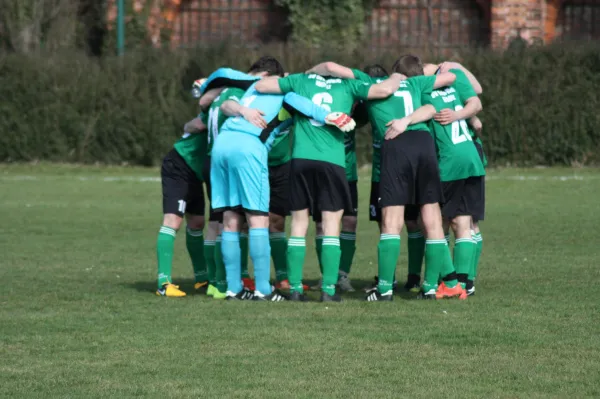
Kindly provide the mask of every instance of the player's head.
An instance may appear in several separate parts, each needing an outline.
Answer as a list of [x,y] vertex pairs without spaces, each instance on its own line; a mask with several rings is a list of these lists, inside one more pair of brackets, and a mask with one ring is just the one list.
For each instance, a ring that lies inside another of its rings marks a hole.
[[419,76],[424,74],[423,64],[419,57],[410,54],[401,56],[395,63],[393,67],[393,72],[399,73],[404,75],[407,77]]
[[384,67],[379,64],[374,64],[366,66],[362,71],[372,77],[385,77],[389,75],[385,69]]
[[250,68],[248,72],[250,74],[258,76],[277,76],[284,77],[284,69],[282,65],[278,60],[273,57],[269,56],[263,56],[256,61]]
[[431,64],[427,63],[429,64],[424,64],[423,68],[424,74],[424,75],[429,76],[435,75],[437,74],[440,67],[441,67],[441,63],[440,65],[435,64]]

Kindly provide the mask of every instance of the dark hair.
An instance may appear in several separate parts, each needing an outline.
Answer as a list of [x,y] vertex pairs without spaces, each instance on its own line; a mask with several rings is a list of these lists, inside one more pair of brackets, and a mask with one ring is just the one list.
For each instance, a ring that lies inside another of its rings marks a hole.
[[401,56],[395,63],[393,67],[393,71],[404,75],[408,77],[424,75],[423,64],[419,57],[410,54]]
[[390,75],[387,72],[384,67],[379,64],[374,64],[366,66],[362,71],[372,77],[385,77]]
[[284,73],[284,69],[282,65],[278,60],[273,57],[269,56],[263,56],[253,63],[248,72],[253,73],[267,72],[267,75],[272,76],[278,76],[283,77]]

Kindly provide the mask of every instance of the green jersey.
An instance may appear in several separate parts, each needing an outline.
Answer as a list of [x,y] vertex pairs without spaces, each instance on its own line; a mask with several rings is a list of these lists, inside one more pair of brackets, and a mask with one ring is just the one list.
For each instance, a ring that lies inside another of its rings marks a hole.
[[228,117],[220,109],[220,107],[225,101],[230,100],[239,101],[246,91],[238,88],[226,88],[221,93],[213,102],[209,109],[207,127],[208,125],[207,154],[210,155],[214,144],[214,141],[218,135],[221,127]]
[[[370,84],[364,82],[334,78],[327,78],[314,74],[296,74],[279,79],[279,86],[283,93],[293,92],[311,99],[314,103],[334,112],[343,112],[349,115],[356,100],[367,99]],[[345,167],[345,152],[344,148],[345,134],[338,129],[304,117],[296,117],[294,125],[294,138],[292,154],[293,159],[304,159],[322,161]]]
[[[290,161],[291,157],[291,141],[290,137],[291,133],[289,132],[282,132],[282,134],[277,136],[274,141],[271,149],[268,156],[268,166],[271,167],[278,166]],[[291,118],[291,116],[283,107],[280,111],[278,119],[281,121]]]
[[356,130],[353,130],[345,134],[345,167],[346,177],[349,182],[357,181],[358,179],[357,169],[356,146],[355,138],[356,134]]
[[[199,179],[203,181],[202,171],[204,162],[206,156],[207,140],[207,131],[205,130],[199,133],[191,134],[186,132],[174,145],[174,148],[194,172]],[[206,118],[203,113],[198,116],[204,122]]]
[[[401,118],[411,114],[415,110],[423,105],[423,97],[431,94],[435,81],[435,76],[415,76],[401,82],[399,89],[393,95],[388,98],[380,100],[372,100],[367,102],[367,107],[371,124],[373,140],[372,182],[379,182],[380,172],[380,147],[385,135],[387,128],[386,124],[392,120]],[[379,83],[387,78],[373,78],[359,70],[353,69],[355,78],[362,81],[372,83]],[[408,127],[407,130],[416,130],[430,132],[429,126],[425,123],[418,123]]]
[[[432,135],[435,139],[440,171],[441,181],[450,181],[485,175],[484,167],[472,139],[473,133],[465,120],[456,121],[447,125],[442,125],[432,119],[431,123]],[[456,75],[456,80],[453,85],[433,91],[426,102],[433,105],[437,112],[448,108],[457,111],[463,108],[466,100],[477,95],[476,94],[466,76],[461,70],[453,69],[449,71]]]

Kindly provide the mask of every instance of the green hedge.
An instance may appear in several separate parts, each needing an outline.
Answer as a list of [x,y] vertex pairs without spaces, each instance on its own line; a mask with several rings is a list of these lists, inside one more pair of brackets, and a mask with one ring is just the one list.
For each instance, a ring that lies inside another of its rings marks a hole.
[[[195,101],[189,96],[189,88],[194,79],[224,65],[244,69],[263,52],[278,56],[290,71],[302,71],[319,61],[334,60],[357,67],[376,61],[390,66],[394,57],[389,54],[378,58],[370,54],[321,54],[309,49],[276,46],[254,50],[224,45],[217,48],[171,52],[151,50],[128,54],[123,58],[91,58],[79,53],[26,56],[13,54],[0,57],[0,161],[7,162],[44,160],[67,162],[156,165],[181,132],[182,125],[197,112]],[[497,165],[553,165],[596,164],[600,159],[600,73],[600,45],[590,46],[556,46],[530,49],[523,54],[485,52],[464,54],[458,59],[475,73],[484,87],[482,120],[484,124],[483,136],[490,163]],[[370,157],[369,132],[364,130],[358,137],[359,160],[367,163]]]

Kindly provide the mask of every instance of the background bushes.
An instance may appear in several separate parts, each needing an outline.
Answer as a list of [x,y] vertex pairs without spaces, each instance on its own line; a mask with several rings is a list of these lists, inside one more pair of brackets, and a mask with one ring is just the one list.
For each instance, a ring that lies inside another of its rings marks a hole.
[[[225,45],[206,49],[174,52],[153,49],[131,52],[123,57],[88,57],[84,52],[19,54],[0,55],[0,161],[7,162],[42,160],[67,162],[156,165],[182,132],[182,125],[197,113],[196,103],[188,93],[193,80],[225,65],[245,70],[254,59],[266,53],[279,57],[289,71],[303,71],[322,60],[333,60],[358,68],[375,61],[391,66],[393,54],[375,58],[369,53],[322,54],[315,50],[292,45],[263,48],[259,51]],[[485,52],[464,54],[454,58],[472,70],[484,87],[483,102],[484,143],[490,162],[496,165],[549,165],[596,164],[600,159],[600,116],[598,112],[600,104],[600,46],[555,46],[528,49],[524,54]],[[366,129],[358,135],[357,149],[361,163],[370,161],[370,134]]]

